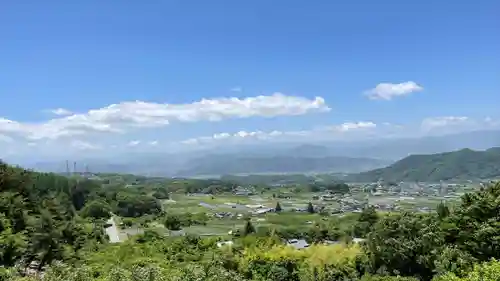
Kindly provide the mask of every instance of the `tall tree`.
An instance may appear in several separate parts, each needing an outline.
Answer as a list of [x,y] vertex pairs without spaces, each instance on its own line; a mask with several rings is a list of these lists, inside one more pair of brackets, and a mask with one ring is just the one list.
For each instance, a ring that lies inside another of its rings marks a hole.
[[354,235],[358,237],[364,237],[371,231],[378,220],[378,216],[376,211],[374,207],[372,206],[368,206],[370,207],[365,207],[362,211],[355,225],[354,226]]
[[315,213],[315,210],[313,205],[310,201],[307,206],[307,212],[311,213]]
[[251,222],[251,221],[249,218],[246,222],[246,223],[243,230],[243,236],[244,236],[255,233],[256,232],[255,228]]
[[23,232],[14,233],[9,220],[4,215],[0,213],[0,266],[13,266],[17,260],[21,258],[24,253],[26,249],[27,243],[27,239]]
[[282,210],[282,209],[279,202],[277,202],[275,208],[275,212],[281,212]]
[[430,280],[434,273],[436,256],[440,251],[444,243],[444,239],[439,227],[439,224],[433,216],[408,213],[403,213],[384,217],[376,225],[372,232],[369,233],[365,246],[368,257],[370,257],[373,269],[375,271],[384,269],[392,274],[407,276],[418,276],[425,280]]
[[449,243],[455,244],[462,250],[468,252],[474,257],[482,261],[486,261],[492,258],[500,258],[500,182],[490,185],[480,191],[473,193],[468,193],[463,196],[460,205],[455,208],[448,221],[455,227],[448,228],[448,234]]
[[448,217],[450,215],[450,211],[447,205],[443,202],[443,201],[439,203],[436,210],[437,214],[440,219],[444,219]]

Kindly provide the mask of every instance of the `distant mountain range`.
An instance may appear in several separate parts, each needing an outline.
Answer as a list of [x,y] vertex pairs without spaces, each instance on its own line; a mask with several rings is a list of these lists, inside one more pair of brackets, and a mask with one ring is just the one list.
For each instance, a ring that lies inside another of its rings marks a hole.
[[397,160],[401,159],[410,155],[421,154],[432,154],[459,150],[466,148],[474,150],[485,150],[492,147],[500,147],[500,131],[486,130],[444,135],[440,136],[432,136],[417,138],[379,139],[368,140],[339,144],[323,144],[330,148],[329,154],[339,156],[362,157]]
[[338,157],[333,156],[325,157],[283,156],[253,157],[243,157],[235,155],[210,155],[191,160],[186,164],[187,168],[178,172],[177,176],[221,175],[228,174],[247,174],[270,173],[297,173],[320,172],[356,172],[369,170],[387,165],[389,161],[367,158]]
[[500,147],[497,147],[482,151],[476,151],[469,149],[463,149],[456,151],[436,154],[422,155],[412,155],[402,159],[387,167],[352,175],[347,176],[346,180],[362,182],[373,182],[379,180],[399,182],[402,181],[422,181],[433,182],[457,179],[488,179],[500,177]]
[[[285,143],[266,143],[251,145],[229,146],[222,146],[203,151],[189,152],[130,153],[113,157],[98,159],[70,159],[77,162],[78,171],[84,171],[86,164],[91,172],[129,173],[160,176],[188,176],[259,173],[296,173],[319,172],[333,172],[354,173],[383,167],[410,155],[432,154],[469,148],[479,150],[500,146],[500,131],[478,131],[451,135],[417,138],[395,139],[369,139],[353,142],[327,142],[303,144],[292,141]],[[65,172],[66,168],[65,160],[30,163],[14,163],[41,171]],[[70,164],[71,170],[74,165]]]
[[[314,155],[308,156],[306,152],[300,153],[295,153],[296,149],[291,149],[287,153],[261,154],[257,153],[253,155],[245,152],[236,153],[202,154],[196,157],[192,155],[178,154],[159,154],[155,156],[147,155],[138,156],[133,160],[109,160],[83,159],[76,161],[77,172],[83,172],[88,168],[89,172],[142,174],[153,176],[174,176],[178,177],[205,176],[216,176],[233,174],[293,173],[328,172],[356,173],[386,166],[394,161],[390,161],[370,158]],[[64,172],[66,168],[65,160],[57,162],[38,162],[28,167],[40,171]],[[71,161],[69,165],[71,172],[74,168]]]

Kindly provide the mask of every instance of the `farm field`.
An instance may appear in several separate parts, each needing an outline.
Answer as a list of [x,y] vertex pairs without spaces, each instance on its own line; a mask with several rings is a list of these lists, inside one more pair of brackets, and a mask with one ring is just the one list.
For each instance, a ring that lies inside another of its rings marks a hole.
[[[301,228],[322,221],[333,221],[338,224],[340,220],[351,220],[356,217],[366,203],[380,207],[380,211],[386,213],[391,211],[387,206],[397,207],[395,211],[428,212],[433,211],[439,203],[445,201],[452,204],[456,201],[463,190],[457,191],[454,196],[433,196],[429,195],[413,196],[403,196],[386,193],[375,195],[367,192],[357,191],[342,195],[337,195],[331,200],[320,200],[324,192],[294,192],[294,188],[287,188],[275,188],[252,195],[236,195],[232,193],[206,194],[195,194],[175,193],[171,194],[170,199],[161,200],[163,211],[170,215],[175,215],[182,217],[187,215],[203,217],[203,223],[194,223],[183,226],[181,232],[169,231],[164,225],[164,217],[144,217],[127,226],[122,225],[120,237],[127,236],[127,233],[135,233],[147,228],[168,235],[191,234],[203,236],[225,236],[243,227],[248,218],[257,229]],[[312,214],[305,211],[309,203],[322,212]],[[277,213],[270,211],[275,208],[278,202],[283,212]],[[463,189],[473,189],[478,187],[469,186]],[[121,222],[120,218],[116,218],[118,225]]]
[[[305,224],[321,216],[314,214],[291,212],[292,208],[306,208],[309,202],[316,203],[312,199],[312,194],[298,196],[291,199],[274,199],[271,194],[267,194],[248,196],[237,196],[230,194],[221,194],[212,196],[200,195],[173,195],[171,200],[164,202],[164,210],[168,213],[172,214],[199,213],[206,213],[210,218],[205,225],[194,225],[183,228],[186,233],[201,235],[223,235],[227,234],[232,230],[240,228],[244,225],[244,218],[251,216],[251,221],[256,227],[269,226],[287,226],[291,223],[298,224]],[[278,201],[283,209],[283,213],[279,214],[271,213],[252,216],[253,211],[276,207]],[[218,213],[231,213],[226,217],[218,218],[214,216]]]

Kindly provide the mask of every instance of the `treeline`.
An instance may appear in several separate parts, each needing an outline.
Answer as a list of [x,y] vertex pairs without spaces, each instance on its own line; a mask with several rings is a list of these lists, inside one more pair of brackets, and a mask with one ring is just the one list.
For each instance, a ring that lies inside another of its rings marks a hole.
[[154,196],[159,199],[168,199],[168,194],[173,193],[195,193],[216,194],[226,192],[232,192],[238,185],[238,183],[226,180],[208,179],[173,179],[175,180],[167,179],[163,179],[163,181],[157,181],[153,183],[147,183],[139,185],[132,185],[143,191],[152,191]]
[[161,206],[157,199],[136,189],[128,189],[122,185],[103,189],[100,183],[84,179],[78,179],[68,178],[50,173],[38,173],[0,163],[0,266],[12,266],[18,264],[27,265],[34,261],[40,268],[56,260],[66,260],[79,259],[78,251],[86,247],[94,247],[99,244],[105,244],[108,240],[103,229],[106,220],[112,212],[127,217],[137,217],[146,214],[161,214]]
[[75,182],[54,174],[36,173],[12,167],[0,162],[0,266],[13,266],[17,264],[27,265],[36,260],[40,268],[55,260],[67,260],[78,259],[77,252],[84,247],[90,247],[107,242],[101,225],[97,222],[93,224],[78,216],[78,211],[84,207],[86,202],[86,191],[89,187],[87,182]]
[[130,189],[135,189],[159,199],[169,199],[169,194],[176,193],[181,193],[185,194],[192,193],[217,194],[234,192],[239,186],[250,187],[256,191],[263,191],[270,190],[276,187],[286,186],[292,189],[296,192],[308,192],[331,191],[345,193],[349,191],[349,186],[335,178],[324,175],[320,178],[302,175],[259,175],[237,176],[223,176],[219,179],[192,179],[176,178],[172,179],[168,178],[149,178],[142,176],[125,175],[121,176],[117,174],[102,174],[100,182],[106,187],[117,187],[122,188],[125,184]]

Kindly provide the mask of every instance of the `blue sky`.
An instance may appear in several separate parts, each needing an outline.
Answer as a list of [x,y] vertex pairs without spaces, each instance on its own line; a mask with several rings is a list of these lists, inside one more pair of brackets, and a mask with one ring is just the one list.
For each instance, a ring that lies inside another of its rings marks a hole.
[[[49,149],[65,147],[80,151],[129,147],[160,150],[171,149],[173,144],[198,145],[202,142],[247,140],[264,141],[278,136],[283,139],[305,136],[308,141],[317,138],[363,138],[366,134],[417,135],[450,130],[465,130],[498,126],[500,91],[500,33],[498,33],[500,2],[492,0],[451,2],[447,1],[289,1],[282,0],[226,1],[124,1],[47,1],[4,1],[0,13],[0,139],[3,143],[0,155],[46,151],[50,154],[58,152]],[[215,101],[231,97],[238,98],[237,107],[232,102],[200,108],[194,103],[206,98]],[[121,104],[138,100],[146,104]],[[260,95],[265,96],[256,102],[251,99]],[[176,105],[175,112],[164,104]],[[119,104],[113,109],[106,108],[112,104]],[[59,115],[50,112],[60,108]]]

